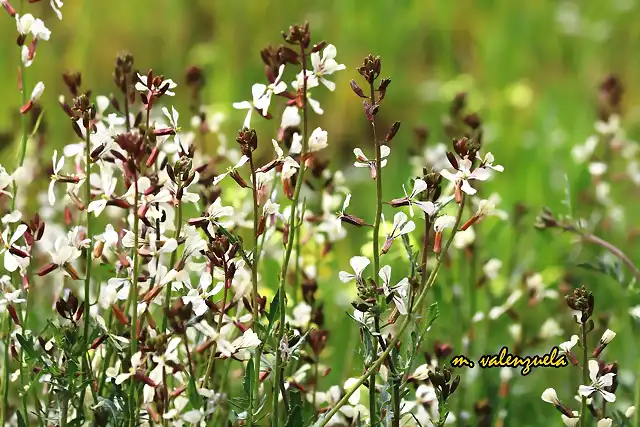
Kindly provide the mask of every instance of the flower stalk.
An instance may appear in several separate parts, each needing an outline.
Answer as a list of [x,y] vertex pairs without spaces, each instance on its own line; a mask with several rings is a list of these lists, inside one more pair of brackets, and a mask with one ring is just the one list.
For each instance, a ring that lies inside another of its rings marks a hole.
[[282,375],[282,367],[283,361],[281,345],[284,336],[285,330],[286,290],[286,281],[289,263],[292,251],[295,244],[295,236],[298,231],[296,223],[296,214],[305,173],[306,169],[306,157],[308,150],[308,86],[307,63],[306,52],[304,43],[300,42],[300,55],[303,75],[302,100],[301,108],[303,113],[303,128],[302,149],[300,155],[300,166],[293,195],[290,214],[288,223],[290,228],[289,234],[282,265],[279,287],[279,325],[276,344],[277,348],[276,353],[276,360],[275,377],[273,399],[273,419],[276,423],[278,419],[279,394],[278,390]]
[[[388,344],[387,348],[383,352],[365,372],[358,379],[346,393],[326,415],[316,423],[315,427],[323,427],[327,425],[331,419],[348,401],[349,397],[369,378],[372,373],[376,372],[388,356],[391,351],[400,340],[402,335],[408,326],[413,320],[411,316],[406,316],[396,335]],[[425,286],[418,297],[415,302],[414,307],[419,307],[434,284],[439,270],[451,244],[460,224],[466,198],[463,194],[456,218],[456,221],[451,234],[437,260],[436,264],[429,277]]]

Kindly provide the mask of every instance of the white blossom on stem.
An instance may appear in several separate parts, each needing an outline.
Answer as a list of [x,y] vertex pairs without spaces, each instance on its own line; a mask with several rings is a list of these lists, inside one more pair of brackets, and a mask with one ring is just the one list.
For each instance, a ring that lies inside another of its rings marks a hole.
[[603,375],[599,375],[599,365],[597,360],[592,359],[588,361],[589,377],[591,380],[591,385],[580,385],[578,392],[582,397],[590,397],[595,393],[599,393],[602,397],[602,398],[608,402],[615,402],[616,396],[612,393],[603,389],[612,385],[615,373],[610,373]]

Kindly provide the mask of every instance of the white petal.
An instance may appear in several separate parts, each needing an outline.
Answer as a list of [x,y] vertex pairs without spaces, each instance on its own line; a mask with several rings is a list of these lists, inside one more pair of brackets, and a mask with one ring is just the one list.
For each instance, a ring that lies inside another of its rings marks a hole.
[[442,169],[440,173],[444,178],[450,181],[456,181],[458,177],[446,169]]
[[615,402],[616,398],[616,396],[612,393],[603,390],[599,390],[600,393],[604,399],[605,400],[608,402]]
[[597,361],[593,359],[592,359],[588,361],[589,376],[593,383],[595,383],[599,372],[599,365]]
[[464,180],[462,181],[461,190],[467,194],[472,195],[476,194],[477,190],[472,187],[469,183],[468,180]]
[[595,388],[591,386],[581,385],[580,384],[578,391],[578,392],[581,396],[588,397],[595,392]]
[[416,196],[420,193],[427,189],[427,184],[424,180],[420,179],[416,179],[414,183],[414,186],[411,194],[411,198]]
[[391,266],[387,265],[385,265],[380,269],[379,274],[379,275],[383,282],[383,286],[386,287],[389,285],[391,276]]
[[352,280],[356,277],[354,274],[349,273],[345,271],[340,271],[339,274],[339,278],[341,282],[346,283],[347,283]]
[[356,275],[361,276],[360,275],[365,268],[370,264],[370,260],[366,257],[360,256],[355,256],[350,259],[350,264],[356,274]]

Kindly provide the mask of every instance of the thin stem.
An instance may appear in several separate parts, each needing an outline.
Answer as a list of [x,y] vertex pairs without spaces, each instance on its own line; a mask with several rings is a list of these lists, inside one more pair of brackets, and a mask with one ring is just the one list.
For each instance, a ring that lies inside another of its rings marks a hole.
[[[107,346],[106,352],[105,359],[102,364],[102,373],[99,382],[97,395],[101,395],[103,389],[105,384],[107,375],[106,376],[106,371],[110,365],[111,358],[112,354],[112,346]],[[112,325],[113,321],[113,310],[110,310],[109,317],[107,323],[107,330],[111,330]]]
[[[636,379],[635,400],[634,404],[635,408],[633,424],[634,427],[640,427],[640,380]],[[636,372],[640,372],[640,357],[637,363],[637,367]]]
[[[10,330],[11,320],[7,312],[7,334],[5,338],[5,361],[4,368],[6,377],[3,383],[4,388],[3,393],[3,404],[0,410],[0,422],[4,420],[5,413],[8,403],[9,381],[9,369],[8,364],[9,362],[8,353],[10,345]],[[15,170],[23,166],[26,154],[26,148],[28,140],[28,116],[22,113],[21,118],[22,135],[18,153],[18,160]],[[25,105],[27,101],[27,92],[25,89],[25,74],[26,68],[19,57],[19,69],[21,81],[21,95],[22,105]],[[10,213],[15,210],[18,191],[18,182],[13,178],[12,185],[13,196],[10,203]],[[25,417],[27,417],[26,406],[27,394],[23,395],[23,406],[25,406]],[[22,360],[23,352],[21,348],[20,353],[20,360],[22,366]],[[25,328],[28,326],[25,323]]]
[[625,253],[617,247],[610,243],[592,234],[582,234],[581,236],[584,241],[596,244],[607,250],[622,261],[632,272],[636,279],[636,281],[640,283],[640,271],[631,260],[627,257]]
[[[289,233],[287,245],[282,265],[279,289],[279,299],[280,321],[276,346],[276,352],[275,387],[277,388],[281,378],[282,354],[280,344],[284,336],[285,322],[286,296],[286,287],[285,287],[289,263],[295,240],[296,228],[296,212],[305,172],[306,168],[305,163],[305,159],[308,149],[308,139],[307,76],[306,68],[307,62],[306,54],[304,46],[301,46],[301,58],[303,78],[303,133],[302,148],[300,156],[300,167],[296,182],[291,208],[289,220]],[[273,395],[273,404],[272,419],[276,425],[278,422],[278,412],[279,392],[275,389]]]
[[[170,307],[172,288],[171,282],[165,286],[167,286],[165,301],[163,315],[161,332],[163,335],[166,331],[168,323],[168,314]],[[178,203],[175,221],[175,227],[176,231],[175,238],[179,245],[182,222],[182,204]],[[173,268],[176,262],[177,254],[177,248],[171,253],[170,264],[171,268]],[[163,382],[164,386],[168,391],[168,385],[166,381],[166,369],[163,365]],[[168,408],[168,394],[164,393],[164,409]]]
[[[86,259],[84,283],[84,309],[83,313],[84,319],[84,326],[83,335],[85,352],[83,356],[83,378],[85,382],[89,376],[90,367],[86,355],[90,345],[89,329],[90,309],[90,295],[93,243],[92,239],[91,218],[91,214],[87,208],[91,202],[91,186],[90,182],[91,156],[91,126],[87,126],[85,133],[85,201],[87,236],[89,243],[86,249]],[[84,386],[80,394],[82,403],[85,393]]]
[[[410,323],[414,321],[411,316],[406,316],[395,337],[389,343],[386,349],[349,390],[315,427],[322,427],[326,426],[333,416],[347,403],[349,398],[366,380],[372,373],[377,371],[392,350],[399,341],[403,333]],[[439,270],[451,244],[460,224],[461,217],[465,202],[465,197],[463,196],[452,232],[440,255],[437,260],[436,264],[430,275],[425,287],[421,292],[415,303],[415,307],[419,307],[435,282]]]
[[[374,222],[373,241],[374,273],[380,271],[380,260],[379,237],[382,208],[382,182],[381,163],[382,159],[380,145],[377,136],[375,123],[375,119],[371,119],[371,123],[376,156],[376,211]],[[378,423],[377,417],[375,393],[375,383],[376,375],[374,371],[369,378],[370,404],[370,418],[372,427],[376,427]],[[371,105],[375,105],[375,90],[373,81],[370,82],[370,101]],[[379,315],[376,310],[375,316],[376,334],[380,334],[379,325]],[[378,348],[374,338],[374,348]]]
[[[216,339],[213,344],[213,347],[211,352],[206,370],[205,376],[202,382],[203,386],[207,386],[207,380],[211,385],[213,368],[215,360],[215,352],[216,354],[218,340]],[[218,320],[216,327],[216,336],[219,336],[222,324],[222,322],[228,294],[228,288],[225,283],[222,304],[219,315]],[[225,277],[226,275],[226,260],[224,263]]]
[[6,416],[6,412],[8,409],[9,382],[10,374],[10,366],[9,368],[10,358],[9,354],[10,344],[9,346],[11,331],[11,319],[8,310],[6,314],[4,333],[5,331],[5,346],[3,366],[3,374],[2,379],[3,391],[2,404],[0,408],[0,421],[4,423]]
[[[589,384],[588,357],[587,340],[587,332],[586,325],[582,323],[581,328],[581,343],[583,352],[582,365],[582,378],[583,384]],[[584,396],[582,396],[580,416],[580,427],[587,427],[587,398]]]
[[[171,297],[172,293],[172,286],[168,283],[167,286],[162,324],[162,333],[165,333],[168,323],[168,313],[170,306]],[[177,214],[175,220],[175,230],[176,228],[175,237],[176,241],[179,243],[180,238],[181,234],[182,218],[183,213],[182,210],[182,204],[178,202],[177,210]],[[171,269],[175,265],[177,258],[177,249],[171,253],[170,263]]]
[[[251,266],[252,294],[252,314],[253,328],[257,330],[257,325],[259,321],[258,300],[258,267],[260,252],[258,236],[259,221],[260,221],[258,201],[258,192],[256,176],[256,171],[253,159],[253,153],[249,153],[249,158],[252,181],[253,221],[253,230],[254,248]],[[261,359],[262,346],[258,346],[255,351],[253,364],[255,373],[255,377],[253,381],[253,390],[250,391],[249,402],[248,425],[251,426],[253,422],[253,413],[254,403],[258,400]]]
[[[140,196],[139,191],[137,174],[134,174],[134,220],[133,265],[133,276],[129,295],[130,307],[132,307],[132,316],[130,338],[131,357],[137,352],[137,307],[138,291],[137,287],[138,283],[138,265],[139,261],[138,253],[139,231],[138,200]],[[130,411],[130,424],[135,427],[136,421],[136,385],[133,379],[130,383],[129,397]]]

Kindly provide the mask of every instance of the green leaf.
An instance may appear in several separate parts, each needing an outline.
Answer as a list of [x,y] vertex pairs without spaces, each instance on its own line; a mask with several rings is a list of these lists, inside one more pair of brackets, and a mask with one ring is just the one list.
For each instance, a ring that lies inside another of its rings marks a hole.
[[21,412],[19,410],[17,413],[17,421],[18,427],[27,427],[24,419]]
[[41,357],[40,354],[33,348],[33,344],[29,341],[28,341],[20,334],[16,334],[16,337],[21,346],[27,353],[29,357],[35,359],[39,359],[40,361]]
[[279,300],[280,294],[278,289],[271,302],[269,308],[268,316],[269,325],[272,326],[276,318],[278,318],[279,310]]
[[190,376],[189,379],[188,395],[190,403],[196,408],[200,406],[201,406],[201,398],[198,392],[197,393],[197,388],[194,376]]
[[295,405],[297,406],[294,406],[287,420],[286,427],[300,427],[304,424],[303,420],[301,407],[299,405]]
[[254,375],[254,368],[253,359],[250,359],[248,363],[246,368],[245,373],[243,384],[245,396],[250,397],[252,392],[253,387]]
[[426,320],[425,324],[426,324],[425,330],[428,330],[439,316],[439,311],[438,304],[435,302],[429,306],[428,311],[426,316]]
[[606,257],[600,257],[595,260],[596,261],[583,263],[578,264],[578,267],[588,270],[600,273],[608,276],[620,284],[624,284],[625,280],[624,278],[624,274],[622,270],[622,266],[619,260]]

